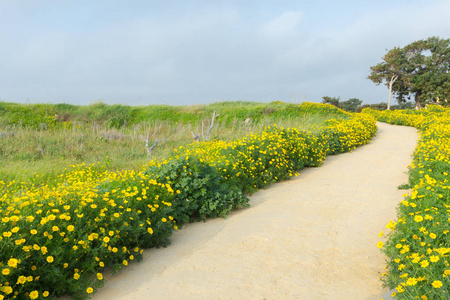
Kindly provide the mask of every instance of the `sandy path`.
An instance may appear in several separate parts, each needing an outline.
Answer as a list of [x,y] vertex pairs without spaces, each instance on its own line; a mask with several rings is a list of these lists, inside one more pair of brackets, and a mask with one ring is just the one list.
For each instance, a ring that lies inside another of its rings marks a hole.
[[116,276],[107,276],[105,286],[95,294],[94,299],[302,299],[379,299],[383,292],[378,274],[384,270],[384,257],[375,245],[380,239],[377,234],[385,228],[385,224],[395,217],[395,208],[404,191],[397,190],[397,186],[408,181],[406,173],[417,138],[416,130],[412,128],[379,124],[379,133],[370,144],[357,149],[352,153],[329,157],[322,167],[302,170],[300,175],[288,181],[273,185],[269,189],[259,191],[251,197],[251,208],[235,212],[226,219],[217,219],[202,223],[191,224],[174,234],[172,245],[164,249],[152,249],[144,252],[144,262],[132,264]]

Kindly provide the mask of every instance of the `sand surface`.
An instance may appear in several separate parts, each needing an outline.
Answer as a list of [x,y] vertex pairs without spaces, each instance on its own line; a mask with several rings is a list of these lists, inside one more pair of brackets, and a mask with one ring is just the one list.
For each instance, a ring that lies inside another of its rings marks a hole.
[[386,290],[381,287],[380,273],[384,271],[385,258],[376,245],[380,239],[378,235],[396,215],[395,209],[405,192],[396,188],[407,181],[407,170],[418,134],[414,128],[379,123],[379,132],[372,142],[349,153],[328,157],[322,167],[302,170],[300,175],[288,181],[276,184],[251,196],[250,208],[234,212],[226,219],[215,219],[188,225],[174,234],[172,245],[166,248],[145,250],[143,262],[132,264],[118,274],[106,276],[105,286],[94,295],[93,299],[248,299],[379,299]]

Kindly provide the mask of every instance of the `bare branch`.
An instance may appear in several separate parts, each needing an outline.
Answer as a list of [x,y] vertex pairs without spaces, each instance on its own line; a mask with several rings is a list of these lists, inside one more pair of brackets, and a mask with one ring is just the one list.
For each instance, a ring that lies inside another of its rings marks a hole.
[[146,138],[144,138],[141,134],[140,136],[145,142],[145,147],[148,154],[148,156],[150,156],[152,152],[158,143],[159,141],[157,138],[154,143],[151,147],[149,145],[150,133],[148,133]]
[[195,142],[199,142],[200,138],[200,136],[195,134],[193,131],[191,132],[194,138]]
[[204,120],[202,120],[202,134],[203,140],[205,140],[204,129]]
[[211,130],[213,127],[215,123],[214,122],[216,117],[220,116],[220,114],[216,114],[216,110],[215,112],[214,110],[212,119],[211,124],[211,125],[208,130],[205,137],[203,138],[206,140],[210,139],[209,138],[209,135]]
[[158,143],[159,141],[157,138],[154,143],[150,148],[146,147],[147,152],[149,156],[150,156],[152,152]]

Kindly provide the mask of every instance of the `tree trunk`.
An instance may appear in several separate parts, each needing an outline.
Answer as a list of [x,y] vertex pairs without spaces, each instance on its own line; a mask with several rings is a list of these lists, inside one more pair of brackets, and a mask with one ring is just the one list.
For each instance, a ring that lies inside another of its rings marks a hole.
[[420,102],[420,98],[421,92],[419,91],[417,91],[415,95],[415,108],[417,109],[421,109],[422,107],[421,103]]
[[387,110],[390,110],[391,102],[392,91],[392,87],[394,83],[398,78],[398,75],[394,75],[396,74],[392,75],[391,79],[389,83],[389,96]]

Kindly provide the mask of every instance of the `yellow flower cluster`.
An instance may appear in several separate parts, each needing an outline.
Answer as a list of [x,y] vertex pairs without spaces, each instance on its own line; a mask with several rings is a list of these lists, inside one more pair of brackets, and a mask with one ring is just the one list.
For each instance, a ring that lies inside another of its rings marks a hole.
[[[348,119],[331,119],[323,126],[318,129],[316,134],[292,128],[283,128],[275,125],[267,127],[264,131],[250,134],[241,139],[229,142],[219,141],[196,143],[175,150],[174,156],[162,162],[151,162],[150,165],[161,167],[175,159],[194,157],[205,163],[218,169],[224,178],[239,181],[244,192],[251,192],[253,188],[261,188],[270,183],[280,181],[297,174],[297,172],[306,166],[320,166],[327,155],[350,151],[361,145],[368,143],[377,132],[375,119],[368,115],[353,114]],[[302,110],[307,105],[311,111],[315,107],[320,110],[339,111],[343,114],[350,115],[328,104],[303,103]]]
[[[19,189],[10,189],[6,183],[0,181],[0,203],[2,213],[0,223],[0,297],[27,295],[32,299],[50,296],[58,296],[68,292],[75,294],[89,293],[96,287],[100,286],[103,278],[102,271],[106,265],[116,269],[129,260],[141,259],[142,248],[166,244],[175,224],[170,214],[170,208],[173,191],[170,186],[158,183],[142,173],[124,171],[115,173],[101,170],[97,167],[80,165],[60,176],[60,181],[54,186],[23,186]],[[97,279],[94,283],[91,274],[97,274]]]
[[389,111],[377,112],[369,110],[364,111],[375,116],[380,120],[394,124],[413,126],[420,129],[420,138],[415,150],[409,172],[409,185],[412,189],[410,195],[406,194],[398,209],[398,218],[396,222],[390,222],[387,227],[392,230],[388,235],[388,239],[383,249],[389,258],[387,268],[388,272],[382,280],[391,288],[397,287],[397,296],[401,299],[449,299],[448,292],[450,288],[450,190],[450,110],[439,107],[432,107],[428,109],[417,111]]

